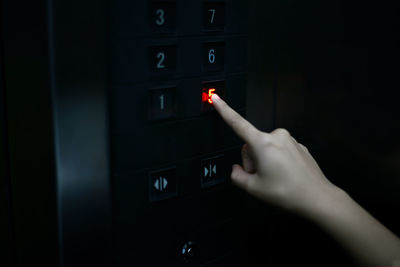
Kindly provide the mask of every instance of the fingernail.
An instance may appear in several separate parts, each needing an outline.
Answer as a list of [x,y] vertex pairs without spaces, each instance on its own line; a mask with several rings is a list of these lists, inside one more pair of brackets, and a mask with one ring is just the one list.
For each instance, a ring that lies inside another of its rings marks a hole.
[[212,98],[212,101],[219,100],[220,98],[217,94],[213,94],[211,98]]

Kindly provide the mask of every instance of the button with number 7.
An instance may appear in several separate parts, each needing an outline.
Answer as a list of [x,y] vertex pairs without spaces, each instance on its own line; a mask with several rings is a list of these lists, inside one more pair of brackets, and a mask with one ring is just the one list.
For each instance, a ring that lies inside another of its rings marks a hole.
[[225,24],[225,3],[221,2],[205,2],[203,8],[203,24],[204,30],[209,31],[220,31],[224,30]]

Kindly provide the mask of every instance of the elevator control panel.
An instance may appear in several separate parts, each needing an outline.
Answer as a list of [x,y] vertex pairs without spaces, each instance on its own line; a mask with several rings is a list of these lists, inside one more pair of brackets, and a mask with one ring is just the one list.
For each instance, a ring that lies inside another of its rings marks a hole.
[[247,28],[247,0],[160,0],[156,1],[148,0],[133,1],[127,0],[118,0],[112,2],[111,15],[111,47],[110,117],[111,159],[115,254],[117,266],[131,266],[142,263],[148,266],[203,266],[215,261],[230,262],[237,256],[235,243],[230,232],[237,225],[233,206],[238,204],[239,199],[229,180],[232,163],[240,163],[240,140],[221,119],[213,107],[211,96],[217,93],[241,114],[245,116]]

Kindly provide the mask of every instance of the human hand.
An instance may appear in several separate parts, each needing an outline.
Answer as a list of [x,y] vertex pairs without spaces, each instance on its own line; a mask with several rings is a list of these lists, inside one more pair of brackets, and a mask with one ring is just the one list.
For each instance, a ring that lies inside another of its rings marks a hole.
[[328,195],[337,189],[324,175],[306,147],[299,143],[284,129],[277,129],[270,133],[261,132],[227,105],[218,95],[213,95],[212,99],[214,107],[224,120],[233,130],[236,134],[244,140],[245,144],[242,149],[242,166],[233,164],[231,178],[234,183],[245,190],[249,193],[265,201],[290,210],[301,213],[309,213],[319,205],[326,195]]

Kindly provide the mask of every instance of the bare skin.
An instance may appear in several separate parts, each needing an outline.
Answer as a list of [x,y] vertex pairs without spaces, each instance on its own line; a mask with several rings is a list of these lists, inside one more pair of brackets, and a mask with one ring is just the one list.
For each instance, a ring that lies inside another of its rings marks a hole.
[[261,132],[227,105],[218,95],[213,95],[212,99],[214,107],[223,119],[246,144],[242,147],[242,166],[233,164],[231,178],[234,184],[251,194],[267,202],[303,216],[313,221],[326,231],[353,255],[356,260],[361,266],[400,267],[400,239],[384,226],[353,200],[350,196],[327,179],[305,146],[299,143],[284,129],[278,129],[270,133]]

